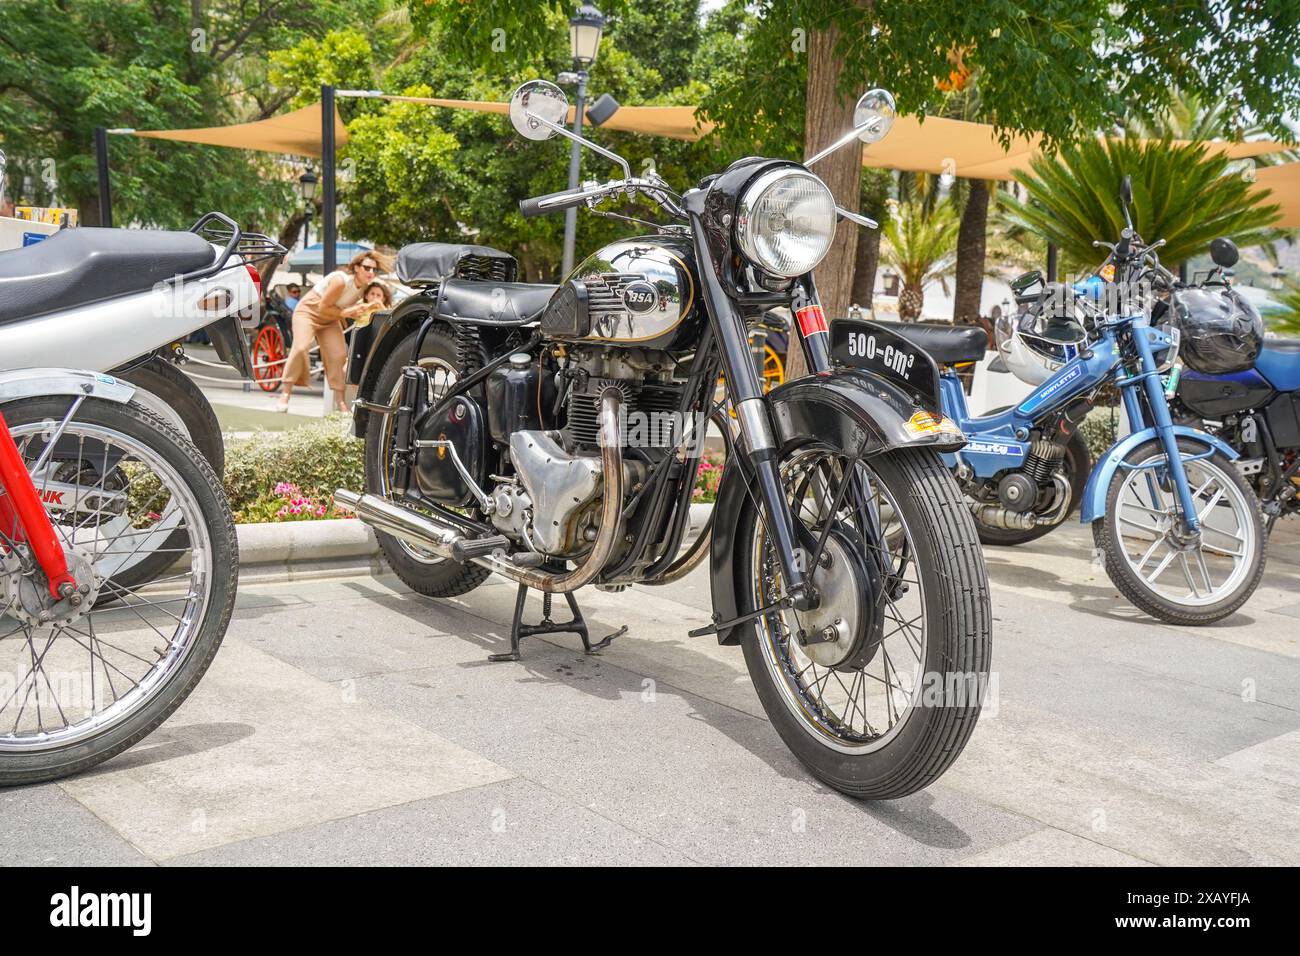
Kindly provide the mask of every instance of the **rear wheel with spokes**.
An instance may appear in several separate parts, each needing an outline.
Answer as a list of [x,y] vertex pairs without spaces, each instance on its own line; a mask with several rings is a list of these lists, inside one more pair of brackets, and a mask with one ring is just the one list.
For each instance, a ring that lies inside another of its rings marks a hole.
[[1110,482],[1104,516],[1093,524],[1094,539],[1113,584],[1136,606],[1166,623],[1194,625],[1212,623],[1234,612],[1250,597],[1264,574],[1266,538],[1258,499],[1232,463],[1218,453],[1208,454],[1202,444],[1180,439],[1179,445],[1200,527],[1194,534],[1187,531],[1178,495],[1169,476],[1166,452],[1157,439],[1131,450]]
[[[990,652],[990,609],[983,558],[972,520],[954,480],[932,451],[905,449],[861,460],[821,446],[806,446],[785,455],[780,468],[791,510],[799,524],[820,606],[810,611],[776,610],[755,619],[743,641],[746,663],[766,712],[786,744],[819,778],[845,793],[862,798],[897,798],[930,785],[956,760],[974,727],[987,681]],[[744,614],[777,604],[784,594],[780,565],[753,504],[742,515],[738,536]]]
[[[76,773],[131,747],[163,722],[190,693],[216,654],[234,605],[238,559],[233,520],[216,475],[190,444],[141,406],[86,399],[59,432],[71,404],[68,398],[40,398],[7,404],[3,410],[78,583],[91,586],[80,606],[50,606],[42,600],[42,576],[16,527],[3,528],[0,610],[0,785],[31,783]],[[146,553],[167,558],[167,570],[147,582],[121,585],[119,571]]]

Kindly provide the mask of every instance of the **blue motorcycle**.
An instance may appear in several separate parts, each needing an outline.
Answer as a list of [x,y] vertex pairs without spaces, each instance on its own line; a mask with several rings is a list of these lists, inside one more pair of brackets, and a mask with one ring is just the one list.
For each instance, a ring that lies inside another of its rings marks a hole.
[[[1035,272],[1013,285],[1019,299],[1040,299],[1032,344],[1019,334],[998,343],[1004,357],[1016,361],[1018,348],[1037,350],[1043,371],[1036,389],[1014,407],[978,417],[971,415],[954,365],[983,356],[982,330],[941,329],[892,324],[890,329],[930,352],[939,367],[941,410],[964,434],[966,446],[944,456],[960,482],[981,528],[1040,533],[1064,521],[1078,498],[1111,581],[1133,604],[1165,623],[1207,624],[1231,614],[1251,596],[1263,573],[1266,536],[1258,498],[1233,463],[1240,455],[1221,437],[1173,420],[1169,404],[1181,373],[1180,343],[1186,335],[1199,342],[1204,323],[1220,329],[1250,324],[1252,309],[1240,299],[1213,304],[1214,314],[1207,317],[1203,304],[1176,312],[1176,322],[1157,326],[1149,320],[1156,302],[1143,302],[1134,291],[1163,288],[1165,309],[1176,278],[1160,265],[1156,252],[1165,242],[1143,245],[1128,214],[1132,187],[1126,176],[1120,195],[1128,224],[1117,243],[1094,243],[1110,249],[1110,255],[1094,277],[1072,286],[1047,286]],[[1103,455],[1081,487],[1065,466],[1067,453],[1086,412],[1112,387],[1118,387],[1131,432]],[[857,348],[871,350],[865,338]]]
[[[1228,346],[1201,363],[1200,370],[1190,368],[1181,376],[1173,406],[1174,419],[1195,424],[1225,440],[1241,453],[1236,467],[1249,480],[1261,502],[1268,532],[1279,517],[1300,513],[1300,339],[1263,339],[1252,362],[1250,349],[1233,348],[1234,342],[1214,343]],[[1227,283],[1223,270],[1233,267],[1240,257],[1234,243],[1218,238],[1212,245],[1212,256],[1217,267],[1196,289],[1218,296]],[[1182,300],[1194,293],[1183,293]]]

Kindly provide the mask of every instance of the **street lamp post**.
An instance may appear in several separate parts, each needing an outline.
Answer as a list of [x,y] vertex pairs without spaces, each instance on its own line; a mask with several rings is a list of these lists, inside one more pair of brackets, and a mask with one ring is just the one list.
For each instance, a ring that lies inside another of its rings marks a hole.
[[300,194],[305,203],[303,235],[303,247],[305,251],[309,244],[309,231],[314,209],[314,202],[318,188],[318,179],[311,170],[307,169],[299,178]]
[[[596,61],[605,20],[600,11],[589,2],[584,2],[570,20],[570,48],[576,72],[577,86],[574,123],[574,134],[581,135],[583,122],[588,70]],[[576,236],[576,208],[566,209],[562,265],[562,273],[567,276],[574,267]],[[573,190],[579,185],[581,145],[576,141],[571,144],[568,187]]]

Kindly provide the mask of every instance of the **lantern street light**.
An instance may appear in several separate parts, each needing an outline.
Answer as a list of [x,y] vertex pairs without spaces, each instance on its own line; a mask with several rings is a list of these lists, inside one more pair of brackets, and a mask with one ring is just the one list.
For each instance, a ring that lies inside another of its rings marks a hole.
[[309,228],[314,209],[314,203],[318,190],[319,183],[317,178],[309,167],[298,179],[300,194],[305,203],[305,211],[303,241],[304,251],[309,243]]
[[[581,135],[583,121],[588,70],[596,61],[606,19],[592,3],[584,2],[570,20],[570,49],[576,73],[577,87],[573,133]],[[564,276],[573,270],[576,233],[576,208],[566,209],[562,265]],[[568,185],[571,190],[579,186],[580,145],[576,140],[571,145]]]

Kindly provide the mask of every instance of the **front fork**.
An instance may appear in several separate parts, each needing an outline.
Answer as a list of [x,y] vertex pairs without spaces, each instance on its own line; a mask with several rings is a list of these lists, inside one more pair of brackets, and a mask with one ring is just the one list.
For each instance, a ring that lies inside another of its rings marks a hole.
[[34,484],[26,464],[14,441],[2,413],[0,413],[0,520],[1,530],[7,534],[12,531],[11,543],[17,544],[25,538],[46,578],[50,594],[56,602],[76,593],[76,581],[69,571],[64,551]]
[[[698,211],[690,210],[690,221],[697,249],[703,290],[721,353],[726,382],[740,428],[748,464],[754,474],[765,527],[776,552],[792,605],[801,611],[816,607],[817,601],[803,549],[798,546],[794,520],[781,483],[779,456],[768,407],[752,356],[743,315],[736,303],[725,293],[707,252],[711,245]],[[803,327],[798,332],[812,373],[830,368],[826,335],[813,336],[821,340],[810,348]],[[810,278],[803,287],[806,298],[804,306],[819,310]]]
[[1121,384],[1125,408],[1133,432],[1147,426],[1135,388],[1144,388],[1152,418],[1152,423],[1166,455],[1170,476],[1180,503],[1187,532],[1194,535],[1200,531],[1200,525],[1194,499],[1175,433],[1169,407],[1149,337],[1150,327],[1144,319],[1136,319],[1129,329],[1139,361],[1140,372]]

